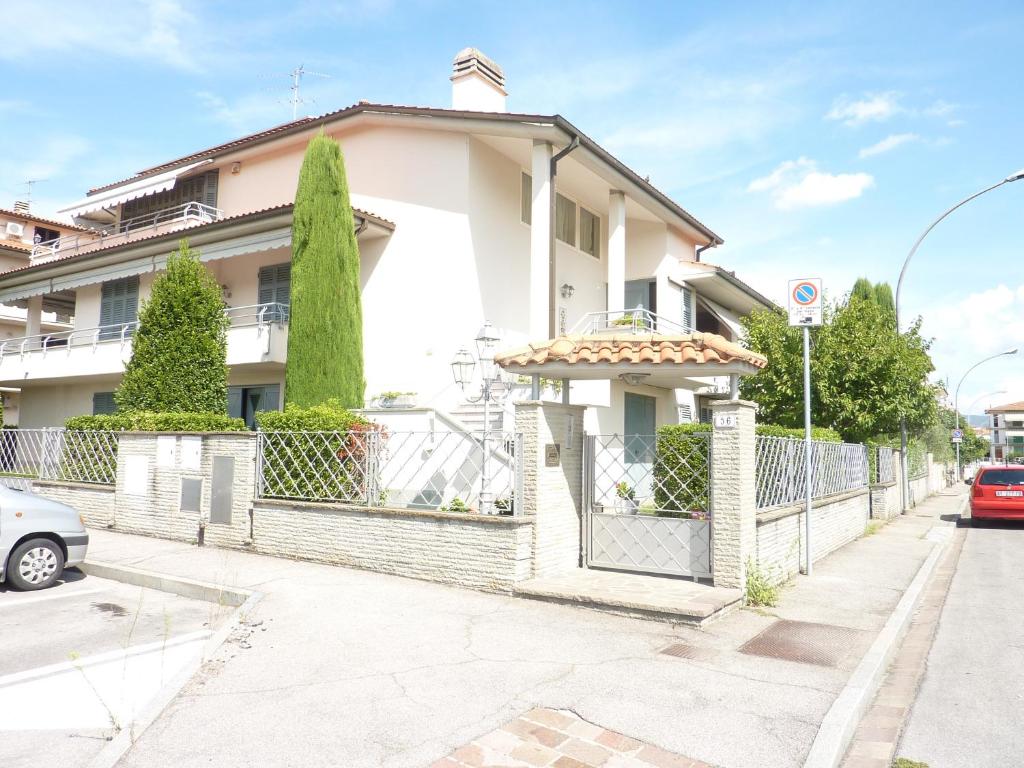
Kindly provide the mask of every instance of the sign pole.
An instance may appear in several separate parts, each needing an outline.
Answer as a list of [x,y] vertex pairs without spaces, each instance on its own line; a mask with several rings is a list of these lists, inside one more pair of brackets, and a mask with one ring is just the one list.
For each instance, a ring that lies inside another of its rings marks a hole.
[[812,575],[811,519],[812,505],[812,439],[810,371],[809,328],[805,325],[802,329],[803,333],[804,395],[805,445],[805,536],[806,560],[805,575]]

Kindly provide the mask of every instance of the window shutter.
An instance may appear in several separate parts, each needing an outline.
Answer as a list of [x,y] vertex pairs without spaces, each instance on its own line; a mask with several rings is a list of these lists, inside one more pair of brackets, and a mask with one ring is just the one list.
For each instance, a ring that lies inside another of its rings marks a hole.
[[120,326],[129,323],[134,323],[137,319],[139,283],[139,278],[136,276],[102,283],[101,294],[100,326],[115,326],[106,328],[100,335],[101,340],[120,337]]
[[677,405],[678,423],[693,423],[693,413],[690,405]]
[[229,386],[227,393],[227,406],[228,416],[234,418],[242,418],[242,398],[243,392],[241,387]]
[[694,332],[694,294],[692,289],[685,287],[681,288],[681,323],[684,329],[688,333]]
[[219,174],[218,170],[205,174],[205,188],[201,202],[208,206],[215,208],[217,207]]
[[93,394],[93,402],[92,411],[93,415],[106,414],[111,414],[116,413],[117,409],[113,392],[97,392]]

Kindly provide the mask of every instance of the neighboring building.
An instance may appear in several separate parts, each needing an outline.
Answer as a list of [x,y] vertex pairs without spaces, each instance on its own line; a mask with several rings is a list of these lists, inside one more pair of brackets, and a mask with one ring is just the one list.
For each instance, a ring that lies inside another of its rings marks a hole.
[[1024,402],[1017,402],[987,409],[985,413],[991,417],[991,446],[990,459],[995,462],[1005,462],[1024,459]]
[[[228,336],[230,412],[250,419],[256,410],[281,407],[286,356],[292,203],[306,144],[320,130],[339,141],[344,151],[361,255],[367,399],[386,391],[417,392],[418,405],[473,416],[452,376],[450,362],[459,349],[469,346],[485,318],[499,330],[503,349],[569,331],[595,313],[621,314],[637,306],[663,317],[661,330],[710,331],[736,341],[741,315],[773,304],[725,269],[701,262],[700,253],[723,242],[719,236],[558,115],[507,114],[502,69],[475,50],[466,49],[455,59],[451,110],[362,103],[315,118],[304,118],[150,168],[127,180],[97,188],[64,211],[84,228],[34,245],[28,263],[0,275],[0,302],[27,304],[30,324],[55,304],[72,309],[72,326],[56,352],[33,333],[21,353],[0,355],[0,387],[15,382],[23,389],[22,422],[25,426],[57,425],[72,414],[109,411],[131,344],[139,304],[179,239],[186,236],[221,285],[231,325]],[[700,418],[709,400],[727,394],[725,380],[688,379],[677,390],[612,381],[572,383],[571,402],[605,407],[592,410],[590,431],[644,434],[659,424]]]

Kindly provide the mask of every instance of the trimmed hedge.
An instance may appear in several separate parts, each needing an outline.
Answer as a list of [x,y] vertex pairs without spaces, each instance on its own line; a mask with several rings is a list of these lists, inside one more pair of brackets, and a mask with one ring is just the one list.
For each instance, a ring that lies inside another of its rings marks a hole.
[[65,427],[70,430],[101,431],[191,432],[230,432],[247,430],[244,420],[214,413],[162,412],[135,411],[122,413],[76,416],[66,420]]
[[[693,510],[709,511],[709,472],[700,472],[699,467],[707,466],[708,444],[708,435],[712,430],[712,425],[705,423],[685,423],[661,426],[657,429],[653,473],[655,489],[655,503],[660,515],[668,517],[690,517]],[[758,436],[793,438],[804,439],[804,430],[800,428],[787,428],[776,425],[758,424],[755,431]],[[828,442],[843,442],[839,433],[830,428],[812,427],[812,440]],[[690,509],[682,509],[680,503],[691,499]]]
[[283,411],[263,411],[256,414],[257,425],[261,431],[269,432],[290,431],[345,431],[372,426],[372,422],[344,407],[338,399],[330,399],[320,404],[306,407],[289,402]]

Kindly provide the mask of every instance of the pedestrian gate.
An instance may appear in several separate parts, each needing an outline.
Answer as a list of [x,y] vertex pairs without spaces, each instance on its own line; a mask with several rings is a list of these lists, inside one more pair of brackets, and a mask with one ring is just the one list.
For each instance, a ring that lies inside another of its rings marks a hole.
[[679,435],[588,435],[586,439],[583,549],[587,566],[655,574],[707,578],[712,576],[710,500],[710,432]]

